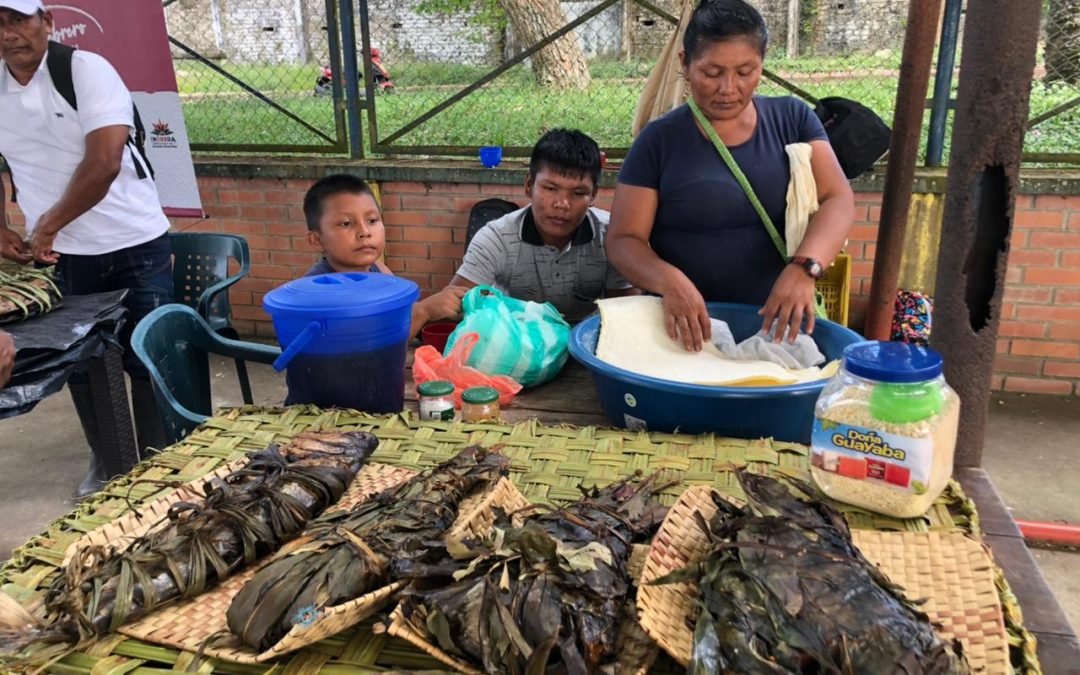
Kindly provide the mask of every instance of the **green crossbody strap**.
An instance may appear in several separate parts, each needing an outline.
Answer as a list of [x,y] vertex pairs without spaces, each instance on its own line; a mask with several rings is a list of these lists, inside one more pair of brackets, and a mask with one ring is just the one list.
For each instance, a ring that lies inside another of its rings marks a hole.
[[727,148],[717,134],[711,123],[703,114],[694,99],[690,96],[688,104],[698,122],[707,134],[720,155],[743,190],[764,224],[775,246],[783,259],[787,262],[786,246],[770,217],[764,208],[746,177]]
[[[785,262],[789,261],[786,251],[786,245],[757,196],[745,175],[741,170],[730,152],[719,137],[712,125],[701,111],[694,99],[690,97],[688,101],[689,107],[699,124],[703,128],[727,166],[757,212],[778,251]],[[815,292],[815,313],[820,318],[827,318],[824,297],[820,292]]]

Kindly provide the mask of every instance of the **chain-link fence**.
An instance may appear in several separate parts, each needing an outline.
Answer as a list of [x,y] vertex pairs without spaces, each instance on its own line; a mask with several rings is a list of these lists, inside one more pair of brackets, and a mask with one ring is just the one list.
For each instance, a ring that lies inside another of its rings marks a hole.
[[344,152],[344,125],[326,86],[316,92],[317,83],[330,63],[338,31],[334,18],[335,0],[164,0],[166,15],[178,84],[188,130],[194,150],[256,150]]
[[1026,137],[1025,150],[1039,155],[1041,159],[1051,159],[1055,156],[1075,163],[1080,162],[1080,0],[1047,0],[1045,4],[1045,17],[1031,97],[1031,123]]
[[[549,127],[568,126],[584,130],[615,155],[630,145],[633,115],[643,84],[673,30],[681,5],[678,0],[563,0],[369,0],[370,42],[378,50],[396,85],[391,96],[378,97],[375,105],[380,144],[385,150],[460,151],[482,145],[527,148]],[[845,3],[828,0],[756,0],[770,28],[771,44],[767,68],[815,96],[841,95],[861,101],[891,120],[908,4],[903,0],[865,0]],[[567,36],[517,64],[514,57],[568,24],[574,28]],[[764,80],[760,90],[764,94],[786,93],[781,86]],[[455,101],[462,91],[478,83],[495,70],[499,74]],[[444,106],[438,113],[425,120],[425,113]]]
[[[545,130],[557,126],[576,127],[592,135],[614,157],[630,146],[633,115],[646,79],[674,28],[682,0],[356,0],[356,34],[338,25],[343,0],[164,0],[188,128],[197,150],[347,151],[341,41],[355,40],[361,70],[370,65],[374,100],[367,102],[365,148],[376,152],[471,156],[479,145],[500,145],[522,155]],[[816,97],[844,96],[861,102],[892,121],[909,0],[751,0],[763,13],[771,35],[766,67],[778,77]],[[1080,0],[1046,0],[1046,18],[1031,99],[1033,124],[1025,150],[1076,159],[1080,144]],[[787,93],[783,87],[765,78],[758,90],[766,96]],[[370,54],[362,54],[361,43],[369,44]]]

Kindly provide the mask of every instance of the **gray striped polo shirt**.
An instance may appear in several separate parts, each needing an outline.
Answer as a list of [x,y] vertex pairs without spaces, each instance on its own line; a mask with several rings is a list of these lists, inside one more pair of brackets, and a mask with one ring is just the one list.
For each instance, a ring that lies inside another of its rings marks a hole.
[[627,289],[630,285],[607,260],[603,245],[603,239],[609,220],[609,212],[591,207],[584,221],[569,244],[562,250],[543,244],[532,217],[531,208],[525,207],[488,223],[473,238],[456,275],[477,284],[493,286],[510,296],[521,300],[552,303],[569,322],[580,321],[595,310],[595,300],[605,297],[605,291]]

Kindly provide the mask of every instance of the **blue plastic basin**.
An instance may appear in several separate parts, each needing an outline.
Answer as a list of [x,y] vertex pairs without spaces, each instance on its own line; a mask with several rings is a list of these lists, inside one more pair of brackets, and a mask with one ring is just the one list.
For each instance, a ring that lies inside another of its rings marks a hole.
[[[705,433],[712,432],[725,436],[750,439],[769,437],[782,441],[809,444],[815,403],[826,380],[785,386],[763,387],[727,387],[684,384],[636,374],[601,361],[594,355],[601,325],[598,313],[573,328],[569,345],[570,353],[591,372],[604,413],[616,426],[667,432]],[[709,315],[728,323],[737,342],[750,337],[760,329],[761,320],[756,306],[708,302]],[[818,320],[812,337],[829,362],[839,358],[847,345],[864,340],[857,333],[834,322]]]

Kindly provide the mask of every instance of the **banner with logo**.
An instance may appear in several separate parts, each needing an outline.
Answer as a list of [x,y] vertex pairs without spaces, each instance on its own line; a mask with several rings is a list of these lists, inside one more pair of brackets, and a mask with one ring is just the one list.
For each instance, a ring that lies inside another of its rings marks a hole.
[[160,0],[64,0],[60,3],[44,5],[52,14],[55,25],[53,39],[68,45],[100,54],[114,66],[131,92],[147,132],[146,150],[156,175],[156,183],[162,206],[168,215],[180,217],[203,217],[203,212],[190,151],[169,44],[163,4]]

